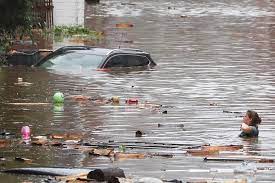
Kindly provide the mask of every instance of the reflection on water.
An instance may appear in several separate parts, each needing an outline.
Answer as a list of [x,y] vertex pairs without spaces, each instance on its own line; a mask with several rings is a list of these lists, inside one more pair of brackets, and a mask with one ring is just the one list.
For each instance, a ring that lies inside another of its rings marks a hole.
[[[90,142],[110,140],[128,142],[152,142],[196,145],[205,144],[219,145],[240,144],[244,146],[243,151],[231,152],[222,152],[220,156],[240,157],[260,157],[275,159],[274,134],[275,80],[274,45],[274,2],[262,0],[230,1],[175,1],[171,3],[163,0],[157,1],[123,1],[103,1],[99,5],[86,6],[85,23],[89,26],[105,32],[106,38],[99,46],[112,47],[125,47],[140,48],[151,53],[158,66],[153,70],[112,73],[98,72],[58,73],[32,68],[1,68],[0,73],[0,99],[1,103],[24,102],[51,102],[52,96],[56,91],[62,91],[65,95],[65,103],[61,111],[55,110],[54,106],[23,106],[1,105],[0,109],[1,128],[17,134],[23,125],[30,125],[34,135],[71,132],[80,133]],[[183,146],[173,149],[126,149],[126,151],[175,153],[173,158],[156,157],[137,160],[114,161],[109,158],[94,158],[75,151],[52,148],[40,148],[29,147],[23,150],[19,147],[17,151],[7,148],[1,148],[2,156],[12,159],[15,155],[23,155],[27,158],[33,158],[38,165],[45,166],[103,167],[115,166],[122,167],[127,175],[162,177],[168,180],[179,179],[184,181],[209,179],[215,180],[252,177],[251,172],[237,174],[233,171],[240,166],[240,162],[204,162],[202,157],[187,156]],[[241,115],[249,109],[256,110],[264,122],[259,126],[260,134],[257,140],[243,140],[238,137],[239,129],[242,119]],[[91,102],[77,102],[70,99],[70,95],[81,95],[108,98],[119,95],[121,101],[120,105],[104,105]],[[253,175],[257,182],[274,182],[274,164],[254,163],[258,170]],[[174,107],[167,108],[167,114],[145,108],[125,104],[124,101],[129,98],[138,98],[141,104],[147,101]],[[18,77],[22,77],[24,81],[34,83],[30,86],[26,87],[14,85]],[[116,23],[131,22],[134,26],[126,29],[116,28]],[[139,129],[145,133],[143,137],[137,138],[134,133]],[[11,161],[3,168],[19,166]],[[228,113],[223,111],[233,111]]]

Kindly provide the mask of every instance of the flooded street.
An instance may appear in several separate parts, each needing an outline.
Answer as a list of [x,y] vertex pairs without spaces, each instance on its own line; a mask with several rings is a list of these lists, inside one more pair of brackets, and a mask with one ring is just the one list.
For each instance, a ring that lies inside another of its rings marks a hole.
[[[0,119],[1,129],[15,134],[15,141],[8,147],[0,147],[0,157],[4,157],[6,161],[0,161],[1,169],[20,167],[121,167],[127,176],[154,177],[168,180],[177,179],[183,182],[205,180],[221,182],[227,180],[244,178],[251,182],[274,182],[275,163],[261,163],[249,161],[247,165],[242,166],[242,162],[203,162],[205,156],[193,156],[186,154],[187,147],[206,144],[215,145],[243,145],[243,150],[231,152],[222,152],[216,157],[261,158],[275,159],[275,127],[274,123],[275,115],[275,2],[266,0],[250,0],[238,1],[234,0],[188,1],[175,0],[171,3],[164,0],[153,1],[137,0],[126,0],[122,2],[117,0],[103,0],[97,5],[86,5],[84,25],[105,33],[105,39],[95,43],[88,43],[94,45],[114,48],[123,47],[139,48],[150,53],[157,65],[153,70],[136,71],[107,72],[79,70],[68,72],[49,71],[37,68],[11,67],[0,68]],[[178,144],[178,148],[140,148],[136,149],[126,148],[126,152],[159,153],[172,153],[174,158],[154,157],[142,159],[116,160],[106,157],[93,157],[79,151],[46,146],[35,146],[18,144],[16,140],[20,140],[20,128],[29,124],[34,136],[56,133],[74,133],[83,135],[83,140],[89,142],[105,142],[112,141],[123,144],[141,142],[151,143]],[[258,111],[263,123],[259,126],[260,132],[258,139],[246,140],[238,137],[243,116],[248,109]],[[77,102],[68,96],[79,95],[108,98],[119,95],[121,101],[120,105],[102,105],[91,102]],[[140,103],[147,101],[166,106],[167,114],[149,109],[125,104],[124,101],[129,98],[138,98]],[[65,106],[42,105],[22,106],[8,104],[13,103],[33,102],[51,103],[53,94],[59,90],[65,94]],[[24,179],[38,183],[41,177],[0,174],[0,178],[6,182],[19,182]],[[27,86],[15,86],[18,76],[33,84]],[[30,158],[34,161],[30,164],[13,161],[14,157]],[[124,29],[115,27],[120,23],[130,23],[134,26]],[[146,133],[141,137],[134,137],[137,129]]]

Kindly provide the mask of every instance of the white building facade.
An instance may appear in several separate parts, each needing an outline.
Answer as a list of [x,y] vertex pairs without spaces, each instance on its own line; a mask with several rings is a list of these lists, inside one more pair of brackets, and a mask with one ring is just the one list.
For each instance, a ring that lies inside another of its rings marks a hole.
[[53,7],[54,5],[53,14],[54,24],[55,26],[60,25],[68,25],[66,26],[75,25],[84,25],[84,10],[85,0],[53,0]]

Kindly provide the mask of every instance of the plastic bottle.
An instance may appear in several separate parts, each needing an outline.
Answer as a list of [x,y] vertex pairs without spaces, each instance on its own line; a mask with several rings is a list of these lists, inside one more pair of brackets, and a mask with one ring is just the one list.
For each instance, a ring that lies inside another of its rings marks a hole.
[[22,138],[25,143],[29,143],[30,141],[30,139],[31,131],[29,126],[24,126],[21,128],[21,132]]

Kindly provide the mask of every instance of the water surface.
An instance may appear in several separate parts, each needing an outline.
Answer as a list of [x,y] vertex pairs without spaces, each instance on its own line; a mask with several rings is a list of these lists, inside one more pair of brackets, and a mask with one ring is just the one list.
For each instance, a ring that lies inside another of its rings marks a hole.
[[[243,150],[219,156],[262,157],[274,159],[275,155],[274,137],[275,77],[274,49],[275,51],[274,28],[275,11],[273,2],[265,0],[224,1],[184,1],[176,0],[169,2],[162,0],[156,1],[104,1],[97,5],[86,5],[85,24],[105,33],[106,38],[97,45],[112,48],[123,47],[140,48],[150,53],[158,65],[154,70],[109,73],[93,71],[74,70],[68,73],[29,68],[0,68],[0,99],[2,103],[0,112],[1,128],[14,133],[19,137],[21,125],[31,125],[32,133],[36,135],[67,132],[81,133],[86,141],[93,141],[139,142],[194,145],[206,144],[217,145],[239,144],[244,146]],[[211,180],[218,181],[236,178],[247,178],[253,182],[274,182],[274,164],[249,163],[243,173],[233,173],[241,167],[241,162],[204,162],[202,157],[193,157],[185,154],[184,146],[174,149],[126,149],[131,152],[159,152],[176,154],[173,158],[154,157],[138,160],[115,161],[109,158],[93,158],[80,152],[48,147],[32,147],[14,144],[11,148],[1,148],[1,155],[10,161],[2,163],[2,169],[27,165],[15,163],[11,160],[14,156],[22,156],[34,159],[35,166],[96,167],[108,167],[117,166],[123,169],[128,176],[148,176],[170,180],[177,179],[185,181],[194,180]],[[106,97],[119,96],[122,101],[120,105],[97,105],[91,102],[79,103],[67,97],[62,111],[51,105],[43,106],[18,106],[3,104],[13,102],[51,102],[51,98],[55,91],[62,91],[66,97],[73,95],[81,95]],[[262,118],[259,138],[255,140],[243,140],[238,137],[242,116],[248,109],[256,110]],[[130,97],[137,97],[141,103],[148,101],[159,104],[174,106],[167,109],[167,114],[124,104],[124,100]],[[27,87],[14,85],[18,77],[34,84]],[[133,23],[133,28],[124,29],[116,28],[116,23]],[[142,138],[136,138],[134,134],[138,129],[146,133]],[[12,176],[0,175],[7,180],[19,179]],[[230,111],[236,113],[227,113],[223,111]],[[38,177],[30,177],[31,181]]]

